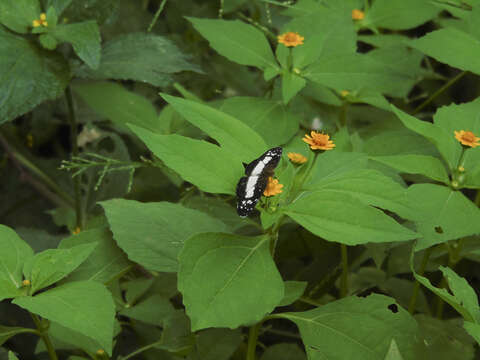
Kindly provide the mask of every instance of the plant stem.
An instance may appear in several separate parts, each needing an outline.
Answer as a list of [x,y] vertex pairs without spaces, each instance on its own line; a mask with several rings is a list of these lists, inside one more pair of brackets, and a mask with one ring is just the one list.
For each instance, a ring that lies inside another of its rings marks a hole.
[[347,247],[344,243],[340,244],[341,250],[342,271],[341,276],[341,284],[340,295],[342,298],[347,296],[349,291],[348,280],[348,254]]
[[[413,315],[413,314],[415,310],[417,299],[420,286],[420,284],[416,279],[415,283],[411,298],[409,304],[408,309],[409,313]],[[424,254],[420,268],[418,272],[418,275],[423,276],[430,256],[433,250],[433,247],[430,247],[425,250]]]
[[154,17],[147,30],[147,32],[151,32],[151,31],[153,27],[156,23],[166,3],[166,0],[162,0],[157,11],[154,16]]
[[455,83],[462,78],[469,72],[467,71],[463,71],[447,82],[428,98],[416,108],[414,109],[412,114],[414,115],[421,111],[423,109],[433,101],[440,95]]
[[122,357],[121,360],[126,360],[143,352],[150,349],[156,347],[154,346],[160,345],[163,341],[164,340],[160,340],[155,342],[140,348],[131,353],[125,357]]
[[49,356],[51,360],[58,360],[57,353],[56,355],[55,349],[48,335],[48,331],[42,325],[41,321],[37,315],[33,313],[30,313],[31,316],[38,330],[40,336],[44,342],[46,346]]
[[260,329],[263,322],[264,321],[261,321],[256,324],[250,327],[249,332],[247,350],[246,360],[255,360],[256,358],[256,348],[259,332]]
[[[67,86],[65,93],[68,109],[68,115],[70,123],[70,134],[72,150],[73,157],[78,157],[79,151],[77,141],[78,132],[77,129],[77,124],[73,99],[70,86]],[[74,185],[75,199],[76,221],[76,225],[79,229],[83,228],[83,215],[81,193],[81,176],[76,176],[78,177],[73,178]]]

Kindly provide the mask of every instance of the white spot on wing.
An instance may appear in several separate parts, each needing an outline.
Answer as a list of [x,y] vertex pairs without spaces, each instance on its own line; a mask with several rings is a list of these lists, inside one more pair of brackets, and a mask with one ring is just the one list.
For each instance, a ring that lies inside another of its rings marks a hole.
[[257,176],[261,174],[262,173],[265,166],[265,163],[261,161],[260,160],[252,171],[250,175],[253,176]]
[[254,194],[255,188],[259,178],[258,176],[249,176],[247,182],[245,192],[245,198],[250,198],[254,196]]

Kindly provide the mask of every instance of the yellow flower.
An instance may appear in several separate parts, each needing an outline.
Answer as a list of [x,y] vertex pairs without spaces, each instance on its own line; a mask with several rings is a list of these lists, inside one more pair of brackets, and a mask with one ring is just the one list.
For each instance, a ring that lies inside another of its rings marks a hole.
[[314,150],[329,150],[334,149],[335,145],[331,139],[330,141],[330,136],[326,134],[318,133],[314,131],[311,131],[311,135],[310,137],[307,133],[305,136],[302,140],[306,143],[309,144],[311,149]]
[[268,196],[267,197],[276,195],[282,193],[283,184],[279,184],[278,180],[271,177],[269,177],[267,186],[264,192],[264,196]]
[[307,158],[301,154],[292,152],[289,152],[287,155],[291,162],[292,162],[296,164],[302,164],[306,162],[307,160]]
[[362,11],[358,9],[353,9],[352,12],[352,19],[355,20],[363,20],[365,16],[365,13]]
[[459,131],[454,131],[455,137],[462,145],[474,148],[478,146],[480,146],[480,143],[477,143],[480,141],[480,137],[476,137],[474,133],[470,131],[467,131],[461,130]]
[[80,227],[76,227],[74,231],[73,230],[73,235],[78,235],[81,231]]
[[100,350],[97,350],[96,354],[101,356],[105,354],[105,351],[102,349],[98,349]]
[[278,42],[283,44],[287,47],[295,47],[299,45],[303,45],[304,37],[299,35],[297,32],[288,32],[278,36]]
[[25,280],[22,281],[22,285],[25,286],[30,286],[31,284],[30,280],[25,279]]
[[46,27],[48,26],[48,22],[46,20],[46,15],[47,14],[44,13],[40,14],[40,19],[33,20],[32,22],[32,26],[35,27],[43,26]]
[[341,97],[345,98],[346,97],[351,93],[347,90],[343,90],[341,91],[340,92]]

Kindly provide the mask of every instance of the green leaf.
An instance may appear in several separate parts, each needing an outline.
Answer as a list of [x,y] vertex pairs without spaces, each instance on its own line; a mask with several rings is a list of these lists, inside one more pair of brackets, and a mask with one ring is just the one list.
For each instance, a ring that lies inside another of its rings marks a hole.
[[178,286],[183,295],[183,301],[186,307],[186,311],[192,322],[192,330],[197,330],[209,327],[224,327],[235,328],[241,325],[249,325],[257,322],[266,314],[273,310],[282,300],[284,293],[284,285],[281,277],[270,254],[269,245],[269,237],[247,237],[217,233],[207,233],[194,236],[186,241],[184,247],[179,256],[180,267],[178,277]]
[[301,75],[315,82],[332,88],[338,91],[347,90],[351,91],[353,90],[368,89],[394,96],[398,96],[410,90],[411,75],[400,72],[392,67],[377,60],[366,54],[352,54],[339,57],[335,56],[326,57],[308,67]]
[[112,354],[112,348],[113,328],[115,312],[114,302],[110,293],[101,283],[91,281],[68,283],[41,293],[35,296],[26,296],[16,298],[13,303],[29,311],[39,315],[49,320],[54,321],[65,327],[78,332],[94,340],[98,341],[106,352],[110,355]]
[[284,283],[285,289],[283,298],[280,302],[278,306],[286,306],[292,304],[302,296],[309,282],[301,281],[285,281]]
[[473,337],[478,344],[480,344],[480,324],[478,324],[470,322],[464,322],[464,327],[469,334]]
[[126,272],[131,266],[124,252],[122,252],[113,239],[109,231],[105,229],[93,229],[91,230],[81,231],[79,234],[71,236],[62,240],[58,247],[60,249],[70,249],[82,244],[98,243],[95,250],[84,262],[69,275],[67,281],[91,280],[103,283],[108,283],[113,279]]
[[73,0],[48,0],[47,3],[46,7],[48,10],[51,6],[52,7],[55,9],[57,15],[60,16],[63,12],[64,10],[68,8],[72,1]]
[[305,354],[296,344],[290,343],[279,343],[281,344],[276,344],[269,347],[265,350],[260,359],[261,360],[305,360],[306,358]]
[[392,218],[386,215],[381,211],[365,204],[350,195],[331,190],[321,190],[300,195],[292,204],[285,208],[284,212],[298,223],[314,234],[327,240],[350,245],[356,245],[371,242],[378,242],[405,241],[417,238],[418,234],[400,225]]
[[418,240],[415,250],[418,251],[429,247],[433,245],[441,243],[471,235],[480,233],[480,211],[477,206],[465,197],[461,192],[453,190],[447,187],[433,184],[414,184],[408,188],[407,193],[408,198],[415,204],[417,218],[415,219],[417,231],[423,236]]
[[25,262],[33,256],[33,251],[29,245],[25,242],[10,228],[0,224],[0,300],[14,297],[22,294],[21,288],[22,286],[22,270]]
[[173,314],[175,310],[173,306],[168,299],[160,295],[156,294],[149,297],[148,298],[132,307],[128,307],[120,311],[119,314],[137,320],[144,322],[148,324],[159,326],[163,326],[165,319]]
[[0,76],[2,80],[0,84],[0,124],[11,120],[31,110],[43,101],[57,98],[62,94],[69,80],[69,70],[63,57],[58,54],[41,49],[24,38],[13,34],[0,27]]
[[75,246],[70,249],[48,249],[37,254],[26,262],[23,269],[24,277],[31,281],[31,294],[52,284],[62,279],[77,268],[81,263],[87,259],[96,247],[98,243],[93,243]]
[[43,48],[47,49],[48,50],[55,50],[58,44],[57,40],[54,37],[47,33],[48,34],[40,34],[38,38],[39,41]]
[[444,165],[438,158],[432,156],[411,154],[409,155],[403,155],[381,156],[372,157],[372,159],[395,169],[402,173],[423,175],[431,179],[442,182],[447,185],[450,183],[447,172]]
[[17,356],[16,356],[14,352],[10,351],[8,353],[8,360],[19,360]]
[[251,25],[246,24],[238,20],[230,21],[215,19],[188,18],[198,32],[210,42],[210,44],[218,53],[239,64],[244,65],[256,66],[262,70],[269,67],[278,68],[277,64],[269,44],[263,33]]
[[235,194],[235,188],[239,179],[244,174],[244,170],[241,164],[241,160],[234,155],[225,151],[219,147],[205,141],[196,140],[178,135],[159,135],[139,127],[131,125],[131,130],[144,142],[146,146],[170,168],[176,172],[185,180],[190,182],[198,187],[202,191],[214,193]]
[[12,327],[1,325],[0,326],[0,346],[2,345],[8,340],[12,337],[18,334],[35,332],[35,330],[27,328],[17,327]]
[[171,77],[169,74],[185,71],[190,71],[201,72],[200,68],[193,64],[189,63],[189,58],[181,52],[179,48],[172,42],[164,37],[156,35],[143,33],[132,33],[119,36],[105,43],[102,50],[100,66],[94,70],[85,66],[76,69],[76,76],[98,80],[107,79],[134,80],[142,82],[146,82],[159,87],[167,86],[171,81]]
[[126,252],[130,259],[151,270],[169,272],[177,272],[177,253],[182,249],[184,241],[191,236],[202,232],[217,231],[224,231],[226,227],[223,223],[199,211],[186,208],[181,205],[167,202],[149,203],[142,203],[131,200],[116,199],[100,203],[104,209],[115,239],[120,247]]
[[179,113],[188,121],[199,128],[211,137],[218,141],[221,148],[228,153],[238,154],[242,158],[253,160],[266,151],[267,146],[261,137],[255,131],[245,124],[237,119],[227,114],[208,106],[195,101],[180,98],[162,94],[162,97]]
[[447,64],[453,67],[479,74],[480,74],[480,41],[471,35],[451,27],[443,29],[437,30],[429,33],[425,36],[410,42],[410,45],[427,55],[432,57],[439,61]]
[[404,360],[399,350],[395,340],[393,338],[392,340],[389,349],[384,359],[385,360]]
[[15,32],[24,34],[28,32],[32,25],[33,20],[39,19],[41,11],[38,0],[18,0],[14,1],[0,1],[0,23],[4,25],[11,30]]
[[299,116],[292,113],[287,108],[282,102],[268,99],[253,97],[231,97],[223,101],[219,108],[222,111],[242,121],[246,124],[262,137],[269,148],[281,145],[287,143],[297,132],[300,119]]
[[[414,319],[402,308],[396,304],[394,299],[381,295],[373,294],[365,298],[349,297],[335,301],[313,310],[302,312],[292,312],[275,315],[275,317],[289,319],[297,324],[309,359],[316,360],[329,358],[334,359],[383,360],[393,338],[401,351],[407,359],[413,358],[415,341],[417,334],[417,325]],[[394,313],[389,308],[393,303],[399,311]],[[359,331],[359,323],[362,329],[368,329],[368,331]]]
[[90,67],[94,69],[98,68],[100,63],[101,49],[100,41],[101,41],[99,28],[95,21],[85,21],[85,22],[70,24],[58,25],[51,34],[57,39],[62,42],[66,42],[71,43],[76,54]]
[[306,84],[306,80],[299,76],[293,73],[287,71],[283,73],[282,78],[282,96],[284,104],[288,104],[293,97],[300,91],[304,88]]
[[235,351],[242,342],[242,335],[240,330],[216,329],[209,329],[199,333],[196,340],[195,352],[189,354],[186,359],[189,360],[229,360]]
[[100,115],[109,119],[115,123],[124,126],[128,123],[140,126],[155,132],[162,132],[162,127],[159,123],[156,110],[150,101],[142,96],[127,90],[121,85],[110,82],[78,82],[73,84],[73,91],[77,94],[94,110]]
[[416,27],[436,17],[436,16],[441,10],[431,2],[426,0],[376,0],[373,4],[371,8],[366,14],[364,21],[366,23],[377,27],[395,30],[403,30]]
[[391,105],[393,111],[407,128],[423,136],[435,145],[450,168],[456,168],[461,151],[461,147],[458,146],[458,142],[455,138],[453,133],[449,134],[441,127],[429,122],[419,120],[412,116],[400,110],[393,105]]
[[305,183],[311,185],[320,182],[327,181],[330,179],[334,179],[342,174],[360,170],[366,168],[368,163],[368,157],[363,153],[328,151],[318,155],[316,161],[309,177]]

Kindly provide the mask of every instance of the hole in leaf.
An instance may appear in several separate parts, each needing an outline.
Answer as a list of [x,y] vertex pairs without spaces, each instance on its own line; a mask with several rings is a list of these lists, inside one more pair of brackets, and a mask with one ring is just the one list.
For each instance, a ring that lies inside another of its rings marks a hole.
[[443,234],[443,230],[441,226],[437,226],[434,228],[436,233],[441,234]]
[[394,313],[397,313],[398,311],[398,307],[397,305],[393,303],[394,304],[390,304],[388,307],[388,309]]

